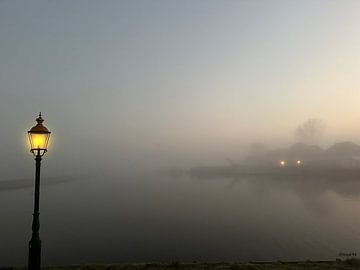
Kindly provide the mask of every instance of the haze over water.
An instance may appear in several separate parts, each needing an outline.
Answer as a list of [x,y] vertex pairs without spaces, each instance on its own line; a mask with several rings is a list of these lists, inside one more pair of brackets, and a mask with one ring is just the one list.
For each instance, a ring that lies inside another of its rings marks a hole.
[[[336,181],[325,179],[312,179],[300,182],[291,178],[287,179],[248,177],[236,179],[194,179],[184,176],[173,178],[157,175],[138,175],[118,177],[93,177],[56,185],[44,185],[42,189],[41,226],[41,234],[43,242],[43,258],[45,264],[103,263],[126,262],[181,261],[222,261],[334,259],[342,252],[358,252],[360,229],[360,182],[352,180]],[[0,209],[6,218],[2,220],[2,238],[5,243],[0,250],[2,265],[25,265],[27,258],[27,243],[29,236],[29,230],[32,196],[31,189],[0,192]]]
[[[43,114],[44,123],[52,132],[49,149],[43,160],[40,217],[44,264],[58,264],[99,262],[192,261],[306,259],[335,259],[340,252],[357,252],[360,242],[359,182],[354,178],[341,177],[338,181],[324,177],[308,177],[302,181],[291,177],[278,179],[274,175],[195,178],[183,173],[194,167],[241,163],[254,145],[274,149],[302,142],[327,148],[337,142],[346,141],[360,143],[360,53],[360,1],[241,1],[193,0],[171,1],[164,0],[84,1],[10,1],[0,1],[0,212],[2,216],[0,223],[0,265],[25,265],[27,258],[27,244],[30,237],[33,191],[34,160],[29,151],[26,131],[33,126],[40,110]],[[316,119],[316,133],[310,139],[297,132],[310,119]],[[14,185],[24,178],[24,189],[1,188]],[[54,185],[47,185],[54,179],[61,182]]]

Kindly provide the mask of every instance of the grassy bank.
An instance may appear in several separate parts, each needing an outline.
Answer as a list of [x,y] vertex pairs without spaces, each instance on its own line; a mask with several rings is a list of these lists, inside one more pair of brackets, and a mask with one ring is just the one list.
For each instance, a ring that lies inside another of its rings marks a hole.
[[[194,270],[204,270],[208,269],[225,270],[261,270],[265,269],[274,270],[282,269],[287,270],[297,270],[306,269],[311,270],[322,269],[326,269],[330,270],[335,269],[340,269],[344,270],[349,269],[360,269],[360,260],[354,259],[342,261],[317,261],[295,262],[260,262],[238,263],[180,263],[176,262],[165,264],[167,263],[127,264],[111,264],[107,265],[103,264],[99,265],[94,264],[84,265],[56,266],[50,266],[42,268],[45,270],[117,270]],[[23,270],[26,268],[14,268],[9,267],[5,268],[0,268],[0,270]]]

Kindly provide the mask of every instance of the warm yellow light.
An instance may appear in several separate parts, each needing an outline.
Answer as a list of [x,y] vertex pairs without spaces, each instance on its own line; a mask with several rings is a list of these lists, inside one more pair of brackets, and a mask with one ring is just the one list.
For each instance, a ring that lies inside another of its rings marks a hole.
[[285,161],[281,160],[283,161],[280,161],[280,165],[283,166],[285,166],[286,162],[285,164]]
[[31,152],[35,155],[42,155],[47,151],[47,147],[50,135],[51,132],[42,124],[44,121],[40,113],[38,118],[36,119],[37,123],[37,125],[31,128],[28,132],[29,140],[31,148]]
[[47,148],[47,144],[48,134],[30,134],[30,138],[31,146],[32,149],[45,149]]
[[302,161],[301,160],[297,160],[296,164],[299,165],[301,165]]

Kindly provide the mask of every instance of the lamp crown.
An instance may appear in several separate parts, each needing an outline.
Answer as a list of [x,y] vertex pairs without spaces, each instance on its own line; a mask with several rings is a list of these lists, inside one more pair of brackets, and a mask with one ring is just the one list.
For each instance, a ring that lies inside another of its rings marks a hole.
[[29,132],[32,133],[50,133],[50,131],[43,125],[44,119],[43,120],[42,115],[40,111],[38,118],[36,118],[37,124],[36,126],[35,124],[35,126],[31,128]]

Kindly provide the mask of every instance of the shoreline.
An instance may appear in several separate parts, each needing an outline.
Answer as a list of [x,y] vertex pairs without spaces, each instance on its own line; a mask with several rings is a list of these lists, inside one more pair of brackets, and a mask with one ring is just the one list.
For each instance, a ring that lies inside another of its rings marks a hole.
[[[195,270],[205,269],[228,270],[256,270],[271,269],[275,270],[280,269],[298,270],[305,269],[326,269],[330,270],[335,269],[360,269],[360,259],[354,258],[348,259],[322,260],[290,261],[260,261],[238,262],[219,262],[215,263],[197,262],[188,263],[174,262],[167,263],[163,262],[155,263],[157,262],[149,263],[129,263],[93,264],[82,264],[60,265],[53,265],[43,266],[42,269],[47,270],[61,270],[65,269],[78,270],[143,270],[147,269],[151,270],[179,269]],[[13,267],[9,266],[7,267],[0,267],[0,270],[21,270],[28,269],[25,267]]]

